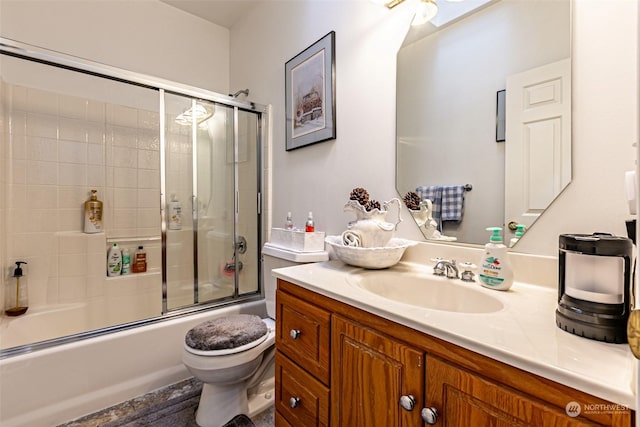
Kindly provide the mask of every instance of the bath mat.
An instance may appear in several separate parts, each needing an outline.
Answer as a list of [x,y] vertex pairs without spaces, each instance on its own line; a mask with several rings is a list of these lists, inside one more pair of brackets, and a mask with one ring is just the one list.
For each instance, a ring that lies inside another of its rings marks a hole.
[[255,425],[250,419],[250,418],[243,414],[239,414],[232,419],[230,421],[223,425],[223,427],[255,427]]
[[237,314],[218,318],[208,321],[202,323],[189,330],[185,337],[185,342],[187,346],[196,350],[207,351],[226,349],[233,349],[252,342],[267,334],[268,328],[259,316],[243,314]]

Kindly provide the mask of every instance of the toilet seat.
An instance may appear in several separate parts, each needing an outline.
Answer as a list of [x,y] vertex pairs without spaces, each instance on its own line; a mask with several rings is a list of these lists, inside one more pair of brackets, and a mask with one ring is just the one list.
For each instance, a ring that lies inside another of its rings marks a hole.
[[243,345],[233,348],[228,349],[212,350],[199,350],[189,347],[185,342],[184,346],[186,350],[190,353],[203,356],[208,356],[213,357],[218,356],[222,356],[240,353],[250,349],[257,346],[267,339],[269,335],[270,331],[269,330],[262,336],[253,341]]
[[[239,333],[243,334],[247,333],[251,338],[256,334],[256,322],[262,322],[263,325],[257,332],[264,330],[264,333],[251,341],[229,348],[197,349],[187,344],[188,339],[185,339],[184,346],[185,350],[190,353],[195,355],[212,357],[234,355],[249,350],[259,345],[269,338],[275,329],[275,325],[272,319],[261,319],[257,316],[245,315],[234,315],[225,317],[202,323],[191,329],[187,335],[194,333],[199,333],[198,328],[206,328],[212,324],[225,322],[227,323],[231,322],[232,331],[228,332],[214,328],[213,333],[215,338],[220,338],[226,341],[230,339],[229,334],[234,341]],[[200,346],[208,347],[202,343],[195,343]],[[205,334],[210,332],[205,330]],[[235,343],[230,344],[235,346]]]

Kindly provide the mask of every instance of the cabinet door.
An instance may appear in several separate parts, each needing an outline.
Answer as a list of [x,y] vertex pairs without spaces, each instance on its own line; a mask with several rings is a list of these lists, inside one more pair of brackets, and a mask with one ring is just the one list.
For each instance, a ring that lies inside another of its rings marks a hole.
[[[374,426],[397,427],[422,426],[420,411],[424,393],[424,357],[422,352],[370,329],[366,328],[341,317],[334,315],[332,319],[331,419],[333,427],[357,427]],[[414,397],[416,404],[412,411],[404,410],[399,403],[402,395]]]
[[[437,425],[450,427],[489,426],[503,427],[526,426],[546,426],[550,427],[600,425],[578,417],[570,417],[565,410],[538,400],[530,396],[490,381],[432,356],[428,356],[426,364],[426,406],[435,408],[438,413]],[[568,398],[567,405],[572,401]]]

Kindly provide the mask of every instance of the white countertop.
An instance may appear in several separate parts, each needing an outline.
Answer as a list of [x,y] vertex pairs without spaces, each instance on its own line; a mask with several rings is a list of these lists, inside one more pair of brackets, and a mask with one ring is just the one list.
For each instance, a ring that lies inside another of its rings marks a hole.
[[[432,310],[389,300],[359,288],[348,281],[349,274],[358,274],[362,269],[346,265],[339,261],[328,261],[273,270],[274,276],[296,284],[304,288],[350,305],[513,366],[632,409],[636,406],[632,383],[634,375],[634,359],[627,344],[610,344],[579,337],[559,329],[555,322],[555,310],[557,306],[557,289],[515,282],[509,291],[503,292],[484,288],[476,283],[468,284],[455,279],[459,283],[490,294],[505,304],[503,309],[493,313],[471,314]],[[426,266],[412,264],[411,268],[431,269]]]

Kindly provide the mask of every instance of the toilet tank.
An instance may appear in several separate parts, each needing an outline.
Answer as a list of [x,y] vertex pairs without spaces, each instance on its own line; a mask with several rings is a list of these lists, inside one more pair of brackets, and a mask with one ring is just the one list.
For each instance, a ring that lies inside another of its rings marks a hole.
[[287,267],[309,263],[326,261],[329,259],[328,252],[324,251],[310,252],[301,252],[280,247],[267,242],[263,247],[262,251],[263,265],[263,282],[267,313],[270,318],[275,319],[275,303],[276,279],[272,274],[272,269]]

